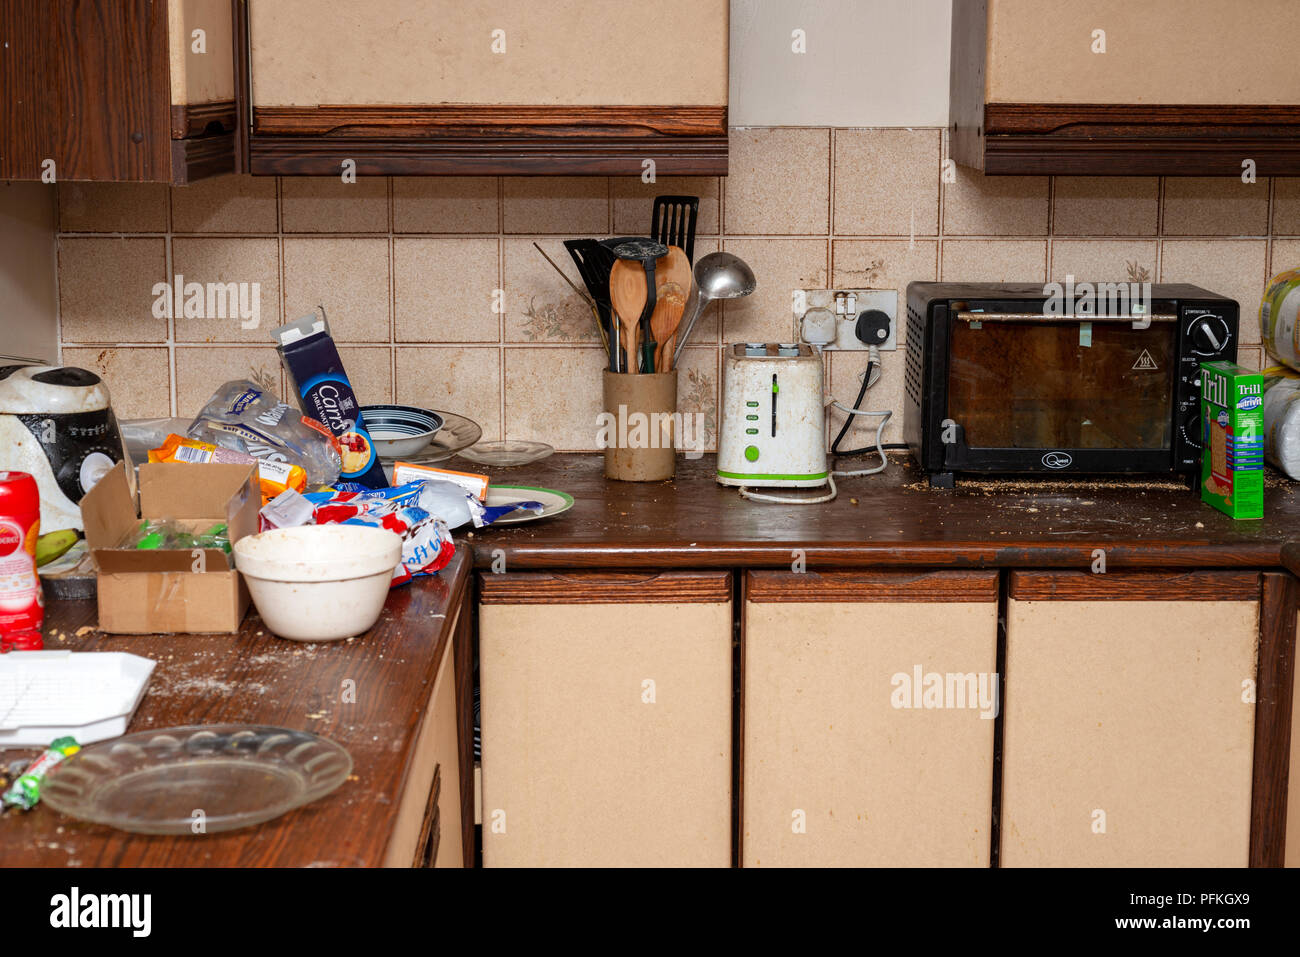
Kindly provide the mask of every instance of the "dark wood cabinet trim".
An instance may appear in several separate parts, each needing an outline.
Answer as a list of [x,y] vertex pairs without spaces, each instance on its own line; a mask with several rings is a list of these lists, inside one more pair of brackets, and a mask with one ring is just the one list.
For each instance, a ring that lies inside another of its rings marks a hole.
[[655,161],[657,175],[727,175],[728,136],[624,139],[590,135],[582,137],[477,138],[473,137],[419,138],[304,137],[252,135],[249,141],[249,172],[258,175],[299,175],[338,176],[345,158],[354,161],[358,175],[642,175],[647,158]]
[[249,173],[248,136],[251,104],[249,66],[249,40],[247,0],[231,0],[233,26],[232,31],[233,43],[235,94],[234,165],[235,173]]
[[1084,571],[1012,571],[1009,576],[1008,594],[1011,599],[1024,601],[1035,600],[1087,601],[1096,600],[1147,601],[1258,601],[1260,597],[1260,573],[1246,571],[1195,570],[1183,572],[1160,572],[1122,571],[1096,574]]
[[1263,575],[1260,636],[1256,687],[1254,756],[1251,806],[1250,865],[1254,867],[1282,867],[1285,863],[1287,814],[1297,620],[1297,612],[1300,607],[1300,582],[1293,575],[1283,572],[1270,572]]
[[729,572],[666,571],[658,574],[630,573],[575,572],[571,573],[529,572],[497,574],[479,573],[479,604],[546,604],[550,605],[651,603],[660,604],[696,603],[725,603],[731,600],[732,580]]
[[412,865],[416,868],[426,868],[433,867],[437,857],[437,828],[438,808],[441,786],[441,764],[435,764],[433,780],[425,810],[421,831],[416,847],[416,855]]
[[508,139],[535,137],[546,139],[600,137],[642,140],[648,137],[713,137],[726,136],[726,106],[581,106],[448,104],[431,106],[381,105],[368,106],[328,105],[301,107],[253,107],[253,135],[375,139],[449,137]]
[[473,576],[466,576],[467,580],[453,636],[454,671],[456,695],[459,788],[460,822],[463,864],[464,868],[473,868],[476,864],[474,791],[474,684],[473,663],[476,657],[477,639],[477,616],[473,598]]
[[233,132],[221,135],[172,140],[172,184],[182,186],[202,178],[234,172],[234,160],[235,138]]
[[201,104],[173,104],[170,111],[171,123],[171,135],[173,140],[199,136],[228,134],[234,131],[236,119],[236,108],[234,99]]
[[963,571],[810,571],[799,573],[784,571],[751,571],[746,573],[748,601],[760,603],[809,602],[997,602],[999,573],[992,569]]

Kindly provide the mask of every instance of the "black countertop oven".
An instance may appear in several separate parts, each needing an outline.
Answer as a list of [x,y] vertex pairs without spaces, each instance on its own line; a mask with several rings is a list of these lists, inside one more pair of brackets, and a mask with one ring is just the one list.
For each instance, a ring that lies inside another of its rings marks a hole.
[[1237,357],[1238,302],[1194,286],[1141,283],[1076,283],[1072,279],[1062,284],[910,283],[907,295],[905,440],[935,487],[952,487],[954,473],[1118,474],[1199,472],[1199,362]]

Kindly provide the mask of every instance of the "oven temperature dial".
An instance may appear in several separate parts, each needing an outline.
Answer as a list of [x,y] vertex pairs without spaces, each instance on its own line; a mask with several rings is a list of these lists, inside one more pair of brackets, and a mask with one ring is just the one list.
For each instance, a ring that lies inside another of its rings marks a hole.
[[1220,316],[1208,314],[1193,319],[1188,328],[1188,338],[1193,354],[1201,356],[1223,355],[1231,342],[1232,335],[1227,322]]

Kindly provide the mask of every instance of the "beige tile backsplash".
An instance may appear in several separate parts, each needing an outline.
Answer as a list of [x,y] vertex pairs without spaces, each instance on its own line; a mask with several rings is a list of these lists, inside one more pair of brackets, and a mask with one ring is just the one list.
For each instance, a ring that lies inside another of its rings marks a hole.
[[[1255,316],[1266,277],[1300,265],[1300,180],[1112,178],[984,177],[959,167],[943,177],[944,133],[939,129],[746,128],[733,130],[728,178],[466,177],[336,179],[225,177],[181,188],[112,184],[60,184],[59,300],[63,361],[97,370],[108,380],[119,416],[190,415],[227,379],[252,376],[284,395],[286,384],[268,334],[273,325],[323,304],[362,402],[398,401],[457,412],[479,421],[486,437],[539,439],[567,451],[593,448],[603,361],[588,308],[532,247],[538,242],[576,283],[580,281],[561,241],[570,237],[647,233],[655,194],[681,193],[701,196],[696,256],[722,247],[747,259],[760,281],[755,296],[709,310],[679,365],[679,406],[704,415],[710,449],[715,442],[721,343],[791,337],[791,289],[837,285],[897,289],[916,279],[1017,280],[1076,279],[1190,282],[1236,297],[1242,305],[1243,363],[1263,362]],[[156,317],[154,287],[180,273],[187,282],[258,282],[261,290],[259,328],[242,329],[239,319]],[[885,440],[901,437],[903,352],[887,353],[865,406],[893,410]],[[836,354],[828,360],[828,384],[840,401],[851,404],[866,364],[865,354]],[[871,436],[863,422],[845,440],[857,448]]]

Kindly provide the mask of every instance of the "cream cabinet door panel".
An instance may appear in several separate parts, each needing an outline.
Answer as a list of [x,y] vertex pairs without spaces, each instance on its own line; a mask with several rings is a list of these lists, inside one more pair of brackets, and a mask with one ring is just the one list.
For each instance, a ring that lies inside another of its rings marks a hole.
[[744,866],[988,866],[990,860],[994,734],[998,704],[996,665],[997,574],[988,572],[797,574],[750,572],[744,634],[743,780],[742,859]]

